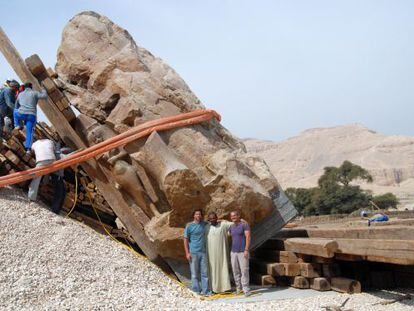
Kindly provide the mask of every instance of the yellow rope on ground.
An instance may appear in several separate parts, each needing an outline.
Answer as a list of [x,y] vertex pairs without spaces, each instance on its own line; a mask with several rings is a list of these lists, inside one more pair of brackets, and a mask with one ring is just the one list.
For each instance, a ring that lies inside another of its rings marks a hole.
[[212,295],[207,297],[203,297],[204,300],[214,300],[228,298],[236,298],[241,296],[244,294],[238,294],[230,292],[226,293],[226,292],[224,293],[220,293],[214,294]]
[[76,205],[78,196],[78,181],[77,172],[78,172],[76,168],[75,173],[75,187],[74,202],[72,207],[68,213],[65,217],[65,218],[70,216],[69,215],[73,212],[73,211]]

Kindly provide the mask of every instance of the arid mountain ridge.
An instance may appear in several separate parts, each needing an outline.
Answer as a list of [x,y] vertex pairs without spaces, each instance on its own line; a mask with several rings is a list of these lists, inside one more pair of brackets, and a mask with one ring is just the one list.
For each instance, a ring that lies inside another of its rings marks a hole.
[[401,202],[401,208],[413,208],[414,204],[414,137],[393,135],[386,135],[375,132],[360,124],[347,125],[325,128],[317,128],[306,130],[297,136],[279,142],[248,139],[244,140],[247,150],[265,159],[272,172],[276,175],[283,188],[294,187],[314,187],[323,172],[323,168],[327,166],[338,166],[346,159],[365,168],[373,175],[375,181],[371,184],[362,184],[362,188],[371,190],[376,194],[392,192],[398,196]]

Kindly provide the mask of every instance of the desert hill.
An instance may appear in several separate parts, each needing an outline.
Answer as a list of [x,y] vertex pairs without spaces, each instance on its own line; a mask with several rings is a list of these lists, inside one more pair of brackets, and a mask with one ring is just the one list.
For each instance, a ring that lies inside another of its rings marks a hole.
[[273,173],[277,175],[282,187],[311,187],[316,185],[318,179],[323,172],[323,168],[327,166],[338,166],[345,160],[349,160],[369,170],[374,178],[373,184],[363,184],[363,188],[372,190],[376,194],[391,192],[395,193],[400,199],[402,208],[412,208],[414,204],[414,137],[402,136],[389,136],[378,133],[367,128],[360,124],[352,124],[338,127],[309,129],[296,136],[280,142],[266,141],[251,139],[246,139],[245,144],[248,150],[264,158]]

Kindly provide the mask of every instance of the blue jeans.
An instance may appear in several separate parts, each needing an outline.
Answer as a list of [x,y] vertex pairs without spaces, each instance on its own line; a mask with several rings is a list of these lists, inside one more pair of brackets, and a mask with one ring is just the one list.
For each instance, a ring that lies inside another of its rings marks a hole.
[[[195,253],[191,253],[191,259],[190,263],[191,277],[192,284],[191,288],[194,292],[203,294],[205,295],[210,293],[209,288],[208,268],[207,257],[206,253],[200,252]],[[200,288],[200,275],[201,277],[201,291]]]
[[20,126],[21,122],[23,121],[26,127],[26,140],[24,145],[25,145],[26,150],[30,149],[32,144],[33,134],[36,124],[36,117],[35,115],[27,114],[21,114],[15,109],[13,114],[14,118],[14,125],[16,126]]

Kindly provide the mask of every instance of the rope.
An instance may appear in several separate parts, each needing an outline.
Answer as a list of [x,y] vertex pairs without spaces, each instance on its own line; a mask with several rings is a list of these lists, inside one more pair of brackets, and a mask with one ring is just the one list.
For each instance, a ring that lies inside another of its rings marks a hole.
[[4,187],[48,174],[53,172],[88,160],[116,148],[123,146],[136,140],[147,136],[154,132],[170,130],[175,128],[193,125],[208,121],[214,118],[220,122],[221,116],[213,110],[196,110],[191,112],[146,122],[125,132],[110,138],[102,142],[77,152],[72,155],[60,160],[54,162],[48,166],[38,167],[27,170],[14,173],[0,177],[0,187]]

